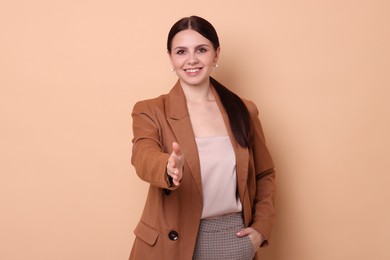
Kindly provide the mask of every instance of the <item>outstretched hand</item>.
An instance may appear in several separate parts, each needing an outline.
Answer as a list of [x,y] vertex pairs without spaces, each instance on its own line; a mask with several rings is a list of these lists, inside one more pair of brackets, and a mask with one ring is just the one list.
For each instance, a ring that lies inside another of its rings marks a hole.
[[178,187],[183,176],[184,156],[184,155],[181,150],[180,146],[177,142],[173,142],[172,144],[172,148],[173,150],[169,158],[168,159],[167,168],[167,172],[168,176],[172,177],[173,184]]

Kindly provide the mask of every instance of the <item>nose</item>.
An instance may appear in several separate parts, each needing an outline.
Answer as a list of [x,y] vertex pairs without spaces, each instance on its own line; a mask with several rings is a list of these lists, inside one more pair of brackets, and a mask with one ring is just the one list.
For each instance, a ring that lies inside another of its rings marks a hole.
[[188,60],[188,64],[197,64],[199,61],[196,53],[194,52],[195,53],[190,53],[189,59]]

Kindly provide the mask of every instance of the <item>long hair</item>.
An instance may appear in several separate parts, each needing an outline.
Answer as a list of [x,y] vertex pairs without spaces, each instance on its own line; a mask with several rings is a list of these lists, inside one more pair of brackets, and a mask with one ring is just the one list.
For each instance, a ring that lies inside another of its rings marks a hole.
[[[231,129],[237,142],[243,147],[251,147],[251,141],[252,135],[251,122],[249,112],[246,106],[241,98],[210,76],[210,82],[217,92],[224,108],[225,109],[229,119]],[[196,31],[206,38],[212,43],[214,50],[217,50],[220,45],[218,36],[216,31],[212,24],[203,18],[196,16],[189,16],[181,19],[174,24],[168,33],[167,44],[167,49],[169,53],[171,53],[172,41],[175,35],[181,31],[189,29]]]

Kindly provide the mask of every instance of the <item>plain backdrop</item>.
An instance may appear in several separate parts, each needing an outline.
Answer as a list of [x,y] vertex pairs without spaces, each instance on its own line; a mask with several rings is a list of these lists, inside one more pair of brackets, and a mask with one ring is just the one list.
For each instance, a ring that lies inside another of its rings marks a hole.
[[136,101],[157,96],[168,91],[176,81],[166,51],[166,36],[173,23],[182,17],[194,14],[205,17],[217,28],[221,43],[221,58],[213,76],[240,95],[253,101],[258,105],[269,148],[273,156],[277,172],[277,221],[269,247],[262,249],[264,260],[390,260],[389,240],[390,228],[389,188],[390,120],[390,2],[386,0],[365,0],[229,1],[196,1],[70,0],[66,1],[34,0],[1,0],[0,5],[0,260],[127,260],[134,239],[133,230],[141,214],[148,186],[138,179],[130,163],[132,131],[131,110]]

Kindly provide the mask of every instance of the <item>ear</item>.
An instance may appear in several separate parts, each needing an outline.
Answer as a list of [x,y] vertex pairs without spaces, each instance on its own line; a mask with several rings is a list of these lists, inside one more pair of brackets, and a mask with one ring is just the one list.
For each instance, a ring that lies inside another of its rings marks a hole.
[[218,62],[219,57],[220,53],[220,47],[218,47],[216,51],[216,54],[213,62],[215,63],[213,64],[217,64]]

